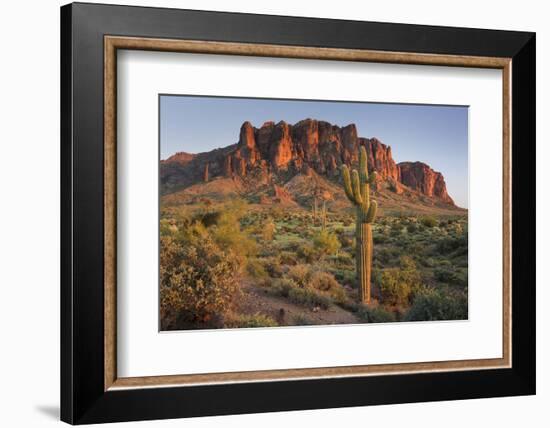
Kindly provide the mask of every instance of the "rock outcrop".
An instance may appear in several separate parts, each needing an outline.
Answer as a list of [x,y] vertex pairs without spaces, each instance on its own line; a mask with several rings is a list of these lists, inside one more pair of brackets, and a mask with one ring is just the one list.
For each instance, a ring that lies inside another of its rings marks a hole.
[[439,172],[435,171],[426,164],[421,162],[402,162],[397,165],[399,169],[402,184],[427,196],[437,198],[449,204],[454,205],[454,202],[447,192],[446,185],[443,175]]
[[247,121],[242,124],[237,143],[220,149],[194,155],[181,152],[161,162],[161,183],[167,189],[189,185],[199,181],[205,181],[206,171],[210,180],[218,176],[233,178],[244,178],[251,177],[259,183],[269,184],[277,177],[281,183],[297,174],[311,175],[313,171],[328,178],[339,178],[341,164],[354,165],[357,161],[358,146],[365,146],[367,153],[369,170],[378,172],[376,188],[387,187],[396,193],[403,193],[403,185],[432,198],[436,198],[445,203],[454,205],[453,201],[447,193],[445,182],[442,175],[421,162],[405,162],[398,164],[393,160],[391,147],[385,145],[376,138],[359,138],[355,124],[340,127],[321,120],[306,119],[292,125],[282,121],[277,123],[270,121],[257,128]]

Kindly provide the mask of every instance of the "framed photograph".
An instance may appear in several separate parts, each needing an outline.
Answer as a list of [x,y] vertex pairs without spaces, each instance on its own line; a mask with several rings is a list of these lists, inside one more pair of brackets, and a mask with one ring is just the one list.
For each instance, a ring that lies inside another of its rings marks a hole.
[[75,3],[61,8],[61,151],[62,157],[61,420],[75,424],[535,394],[535,37],[533,33]]

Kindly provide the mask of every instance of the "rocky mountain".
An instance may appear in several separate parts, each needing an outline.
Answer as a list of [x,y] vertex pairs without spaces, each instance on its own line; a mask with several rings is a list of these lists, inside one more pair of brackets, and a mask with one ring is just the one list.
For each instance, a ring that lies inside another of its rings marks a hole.
[[447,191],[443,175],[421,162],[404,162],[397,164],[392,157],[391,147],[385,145],[377,139],[360,137],[354,124],[341,127],[322,121],[306,119],[292,125],[285,122],[266,122],[258,129],[249,122],[244,122],[240,129],[238,142],[220,149],[198,154],[180,152],[161,162],[161,186],[163,194],[220,178],[227,178],[240,181],[240,186],[272,186],[275,198],[288,201],[293,198],[289,191],[298,182],[304,177],[315,177],[316,183],[323,179],[333,184],[340,179],[340,168],[341,164],[353,165],[358,162],[358,147],[362,145],[366,147],[369,170],[377,171],[376,191],[419,196],[424,201],[455,207]]

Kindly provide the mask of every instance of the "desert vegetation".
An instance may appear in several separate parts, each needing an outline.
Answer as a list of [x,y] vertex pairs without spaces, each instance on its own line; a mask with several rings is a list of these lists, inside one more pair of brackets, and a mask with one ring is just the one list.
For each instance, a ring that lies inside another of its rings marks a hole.
[[355,124],[340,126],[320,120],[307,118],[295,123],[267,121],[257,128],[247,121],[240,126],[238,142],[200,153],[178,152],[160,162],[161,217],[160,232],[160,317],[162,330],[255,327],[467,319],[468,314],[468,233],[467,210],[457,206],[447,191],[444,175],[421,161],[395,163],[391,149],[376,138],[360,138]]
[[166,204],[162,206],[160,232],[160,306],[161,328],[165,330],[207,328],[268,327],[276,326],[467,319],[468,259],[467,217],[463,215],[451,216],[420,216],[392,212],[384,214],[371,224],[373,241],[370,303],[364,302],[356,273],[356,209],[332,211],[328,203],[317,210],[294,207],[266,206],[241,199],[214,202],[204,198],[193,204]]

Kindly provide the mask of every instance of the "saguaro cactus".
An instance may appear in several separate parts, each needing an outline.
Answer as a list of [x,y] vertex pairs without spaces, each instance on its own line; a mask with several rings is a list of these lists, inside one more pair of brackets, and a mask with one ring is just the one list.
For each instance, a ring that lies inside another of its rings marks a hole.
[[315,196],[314,200],[313,211],[313,226],[317,226],[316,225],[318,210],[318,206],[317,199]]
[[375,178],[374,171],[369,177],[367,165],[367,157],[365,148],[361,145],[359,153],[359,171],[353,170],[350,177],[350,171],[346,165],[342,165],[342,173],[345,192],[348,198],[356,206],[356,271],[360,294],[361,303],[369,304],[371,295],[371,271],[373,248],[372,229],[371,225],[376,217],[377,206],[377,202],[370,199],[370,184],[374,182]]
[[321,215],[321,226],[323,231],[326,230],[327,221],[327,217],[326,212],[327,214],[326,206],[326,202],[324,199]]
[[203,180],[205,183],[209,181],[209,165],[207,162],[204,169],[203,178]]

